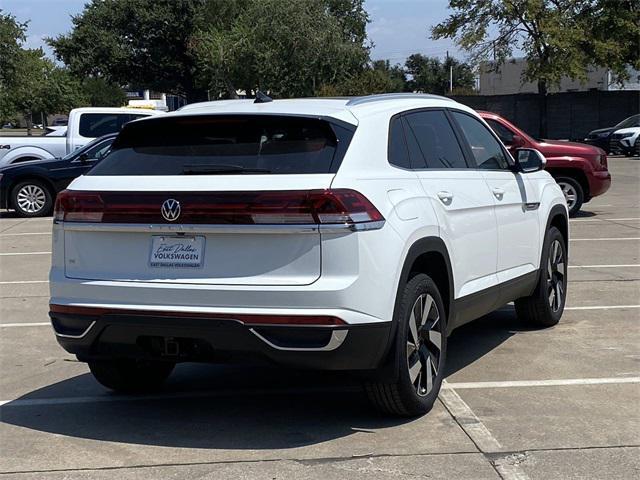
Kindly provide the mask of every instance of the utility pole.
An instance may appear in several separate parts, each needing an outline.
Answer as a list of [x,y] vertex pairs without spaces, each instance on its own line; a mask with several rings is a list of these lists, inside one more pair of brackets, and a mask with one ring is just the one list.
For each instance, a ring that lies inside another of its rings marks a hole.
[[[449,92],[452,93],[453,89],[453,68],[452,63],[449,63]],[[448,63],[449,61],[449,53],[447,49],[446,53],[446,57]]]

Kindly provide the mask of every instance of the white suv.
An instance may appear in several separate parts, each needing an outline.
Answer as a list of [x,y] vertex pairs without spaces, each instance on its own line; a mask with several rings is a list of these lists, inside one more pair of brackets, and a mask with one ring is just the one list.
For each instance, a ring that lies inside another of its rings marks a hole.
[[394,94],[348,99],[313,99],[216,102],[195,105],[176,113],[129,123],[114,142],[111,154],[57,197],[53,231],[50,314],[59,344],[89,365],[98,382],[114,390],[135,391],[159,387],[179,361],[223,362],[261,359],[287,367],[360,371],[371,399],[378,408],[397,415],[419,415],[431,409],[443,379],[448,334],[455,328],[515,300],[517,316],[542,327],[556,324],[562,313],[566,296],[568,229],[567,210],[561,189],[543,168],[545,159],[535,150],[519,150],[515,161],[482,119],[470,109],[451,100],[430,95]]

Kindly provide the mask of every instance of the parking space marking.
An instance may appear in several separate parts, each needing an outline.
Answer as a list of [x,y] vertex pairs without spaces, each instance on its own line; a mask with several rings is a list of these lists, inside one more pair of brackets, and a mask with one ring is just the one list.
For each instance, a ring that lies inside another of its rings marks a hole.
[[565,307],[564,310],[592,310],[623,309],[631,309],[640,308],[640,305],[612,305],[608,306],[587,306],[569,307]]
[[49,251],[44,251],[42,252],[8,252],[0,253],[0,256],[14,256],[33,255],[49,255],[52,253]]
[[640,240],[640,237],[607,237],[605,238],[572,238],[571,237],[570,242],[584,241],[621,241]]
[[0,285],[25,284],[36,284],[49,283],[49,281],[47,280],[28,280],[26,281],[0,281]]
[[540,380],[506,381],[472,382],[455,382],[451,383],[447,382],[443,384],[442,389],[482,389],[505,388],[540,387],[555,386],[592,385],[615,384],[640,384],[640,377],[609,377],[607,378],[562,379],[556,380]]
[[52,235],[52,233],[50,232],[30,232],[26,233],[0,233],[0,237],[26,236],[33,235]]
[[640,267],[640,264],[617,264],[615,265],[612,264],[608,265],[570,265],[569,267],[570,269],[575,268],[621,268]]
[[47,326],[51,326],[51,322],[34,322],[30,323],[12,323],[0,324],[0,328],[26,327]]
[[605,218],[583,219],[570,219],[570,222],[579,223],[597,222],[610,221],[629,221],[640,220],[640,217],[630,217],[628,218]]
[[[483,454],[493,453],[502,450],[502,446],[483,423],[475,414],[469,406],[445,380],[442,385],[438,398],[460,427]],[[489,460],[491,464],[503,480],[528,480],[529,478],[516,462],[509,461],[509,458]]]

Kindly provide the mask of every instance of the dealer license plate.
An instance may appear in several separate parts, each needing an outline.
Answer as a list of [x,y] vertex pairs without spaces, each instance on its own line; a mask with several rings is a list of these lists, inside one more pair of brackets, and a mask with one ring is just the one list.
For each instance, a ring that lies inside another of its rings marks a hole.
[[177,268],[198,268],[203,266],[204,256],[205,236],[153,236],[150,255],[150,267]]

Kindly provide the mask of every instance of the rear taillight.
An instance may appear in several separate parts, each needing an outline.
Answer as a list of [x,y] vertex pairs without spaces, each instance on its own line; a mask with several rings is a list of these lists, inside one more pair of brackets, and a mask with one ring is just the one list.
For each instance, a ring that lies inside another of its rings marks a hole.
[[101,222],[104,212],[105,206],[100,194],[91,192],[77,192],[65,190],[58,194],[55,204],[54,211],[54,221],[81,222]]
[[[55,204],[54,220],[69,222],[136,223],[224,224],[299,225],[345,225],[374,224],[385,219],[366,197],[357,191],[346,189],[327,189],[329,190],[252,192],[155,193],[102,192],[102,193],[65,190],[59,194]],[[162,215],[162,204],[169,199],[177,200],[179,207],[179,215],[170,221]]]

